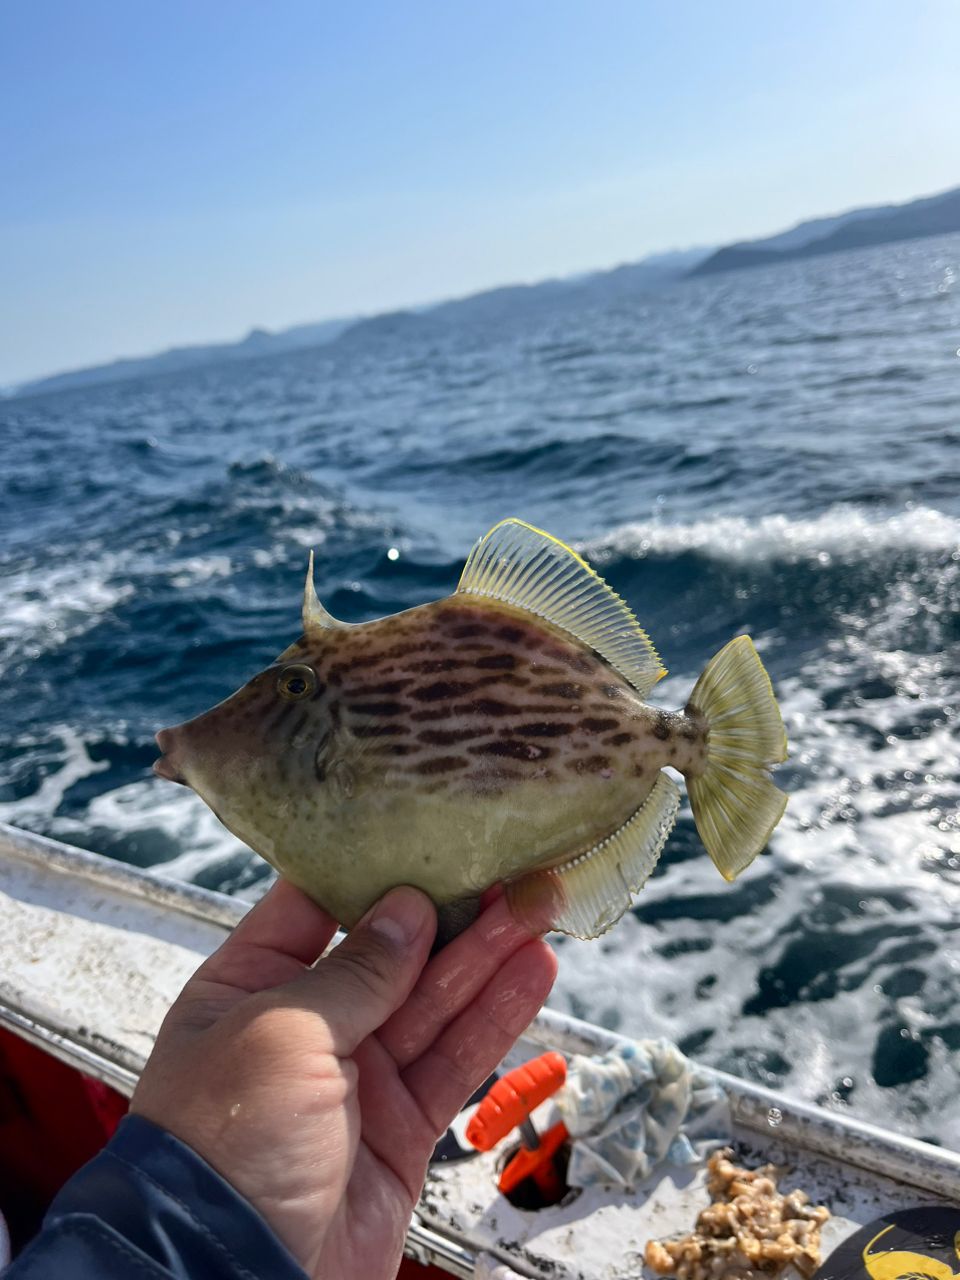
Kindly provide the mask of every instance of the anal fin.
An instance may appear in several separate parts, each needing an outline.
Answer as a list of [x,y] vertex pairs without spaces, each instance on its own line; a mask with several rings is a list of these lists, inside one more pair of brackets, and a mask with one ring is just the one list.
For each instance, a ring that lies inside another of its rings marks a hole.
[[679,787],[662,771],[645,802],[622,827],[587,851],[562,864],[537,870],[508,883],[504,891],[513,916],[537,932],[552,929],[585,939],[597,937],[611,927],[632,904],[632,898],[652,872],[676,819],[680,802]]

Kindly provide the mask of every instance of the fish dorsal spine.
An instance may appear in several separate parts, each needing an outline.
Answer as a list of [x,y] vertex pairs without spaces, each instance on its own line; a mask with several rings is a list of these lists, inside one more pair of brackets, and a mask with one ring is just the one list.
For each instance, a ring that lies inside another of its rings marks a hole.
[[349,625],[333,618],[320,602],[315,589],[314,578],[314,554],[312,548],[309,555],[302,610],[302,625],[305,633],[319,629],[343,628]]
[[578,554],[556,538],[513,517],[499,523],[478,541],[468,557],[456,593],[476,595],[520,607],[564,630],[597,652],[646,698],[655,683],[666,674],[653,645],[628,606]]

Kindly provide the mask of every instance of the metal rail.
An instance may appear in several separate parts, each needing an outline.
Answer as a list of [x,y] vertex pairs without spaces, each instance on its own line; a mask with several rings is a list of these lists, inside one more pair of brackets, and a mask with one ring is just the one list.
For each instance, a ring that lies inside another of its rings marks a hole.
[[415,1214],[408,1229],[404,1251],[405,1255],[424,1266],[438,1267],[463,1280],[468,1280],[475,1275],[477,1259],[474,1253],[453,1240],[441,1235],[421,1222]]
[[81,1073],[111,1086],[126,1097],[131,1097],[139,1077],[139,1070],[133,1070],[94,1048],[66,1036],[55,1029],[6,1004],[0,1004],[0,1025]]
[[253,904],[246,900],[178,881],[166,880],[159,874],[142,870],[116,860],[39,835],[0,822],[0,858],[12,857],[37,867],[42,872],[54,872],[76,877],[96,885],[229,929],[236,926]]
[[[827,1111],[712,1068],[702,1068],[715,1078],[728,1097],[733,1122],[769,1138],[774,1128],[780,1140],[906,1184],[921,1187],[949,1199],[960,1200],[960,1154],[874,1126],[853,1118]],[[525,1036],[546,1048],[554,1048],[567,1053],[601,1054],[628,1042],[627,1038],[572,1017],[545,1009],[539,1014]]]

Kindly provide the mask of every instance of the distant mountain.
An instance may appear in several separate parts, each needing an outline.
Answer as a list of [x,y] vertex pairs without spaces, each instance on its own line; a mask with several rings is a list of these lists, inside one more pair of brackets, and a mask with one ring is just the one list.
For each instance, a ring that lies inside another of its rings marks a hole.
[[738,243],[721,248],[694,267],[690,274],[696,276],[765,265],[849,249],[960,231],[960,187],[949,191],[900,205],[877,206],[854,210],[840,215],[803,222],[788,231],[759,240]]
[[501,286],[461,298],[449,300],[431,306],[426,313],[433,322],[449,323],[453,322],[496,323],[507,316],[552,305],[559,299],[565,298],[578,287],[578,279],[551,279],[537,283]]
[[257,328],[252,329],[241,341],[178,347],[150,356],[119,359],[108,364],[63,373],[31,381],[16,388],[15,395],[29,395],[126,380],[140,376],[183,371],[217,363],[292,351],[331,341],[353,323],[352,319],[336,319],[304,324],[276,333]]
[[152,356],[119,359],[108,364],[68,372],[34,380],[13,389],[12,395],[24,396],[114,382],[142,376],[195,369],[207,365],[293,351],[334,343],[339,347],[380,341],[404,333],[438,333],[453,323],[498,324],[522,312],[542,310],[566,299],[590,301],[657,289],[682,278],[698,262],[713,252],[708,248],[661,253],[608,270],[525,285],[504,286],[410,310],[402,310],[364,318],[334,319],[295,327],[274,333],[255,327],[239,342],[178,347]]
[[377,315],[353,322],[338,335],[335,341],[337,347],[360,345],[368,342],[405,336],[410,333],[425,334],[437,326],[432,325],[429,311],[418,313],[406,309]]
[[504,286],[410,310],[402,310],[364,318],[333,319],[299,326],[273,333],[255,327],[239,342],[178,347],[152,356],[116,360],[111,363],[34,380],[12,390],[14,395],[29,395],[119,381],[140,376],[193,369],[213,364],[289,352],[334,343],[338,348],[378,342],[407,333],[436,334],[453,324],[498,325],[513,317],[571,303],[599,303],[656,291],[686,278],[775,263],[859,247],[960,231],[960,188],[956,189],[900,205],[875,206],[806,221],[780,234],[715,249],[700,248],[656,254],[611,269],[530,284]]
[[636,263],[623,264],[607,271],[595,273],[580,282],[580,293],[599,302],[618,297],[626,297],[638,293],[653,292],[681,280],[714,252],[712,248],[700,247],[681,251],[673,251],[652,255]]
[[638,262],[602,271],[528,284],[502,286],[464,297],[445,301],[414,311],[398,311],[357,321],[337,338],[337,346],[378,340],[408,333],[437,334],[453,324],[497,325],[519,315],[549,310],[562,303],[596,302],[660,289],[683,278],[693,266],[713,252],[709,247],[652,255]]

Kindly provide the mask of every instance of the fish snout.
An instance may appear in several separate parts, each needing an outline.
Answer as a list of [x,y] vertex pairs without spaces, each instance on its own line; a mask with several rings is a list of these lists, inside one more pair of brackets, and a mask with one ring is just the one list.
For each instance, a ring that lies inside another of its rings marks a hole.
[[162,755],[153,765],[153,773],[159,777],[183,785],[188,785],[181,771],[179,758],[178,746],[182,746],[182,737],[176,728],[166,728],[159,731],[156,735],[156,741]]

